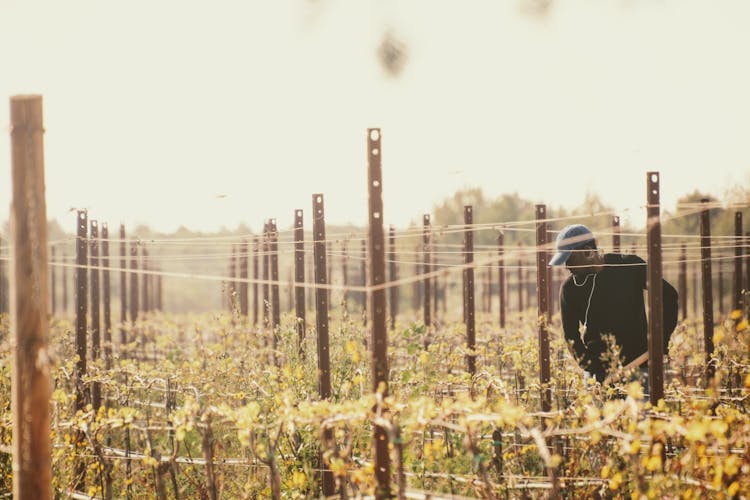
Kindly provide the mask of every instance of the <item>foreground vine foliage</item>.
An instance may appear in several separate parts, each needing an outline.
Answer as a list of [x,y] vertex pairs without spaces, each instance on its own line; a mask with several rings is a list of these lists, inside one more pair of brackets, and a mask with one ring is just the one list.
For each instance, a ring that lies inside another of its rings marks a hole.
[[[157,313],[124,328],[128,344],[116,343],[110,369],[102,359],[89,361],[84,386],[88,393],[98,383],[104,399],[101,408],[74,412],[76,387],[74,333],[71,321],[53,320],[50,341],[55,357],[51,400],[53,488],[62,498],[74,491],[101,498],[319,498],[322,468],[332,470],[339,498],[367,496],[375,491],[370,437],[373,422],[386,427],[390,440],[393,496],[407,491],[484,498],[741,498],[750,495],[750,372],[748,365],[750,334],[747,320],[737,310],[714,332],[716,376],[705,381],[701,331],[691,322],[681,323],[673,336],[665,382],[665,399],[652,408],[633,374],[624,373],[613,386],[587,385],[560,339],[559,325],[550,325],[553,341],[552,412],[540,413],[536,317],[516,317],[504,331],[482,316],[477,325],[477,374],[472,380],[465,371],[467,351],[463,324],[455,322],[428,329],[419,322],[398,324],[390,333],[390,393],[371,392],[367,329],[357,317],[333,318],[330,329],[333,398],[323,402],[318,399],[315,331],[308,331],[300,351],[293,317],[283,317],[274,353],[272,333],[229,313],[175,316]],[[0,492],[12,491],[11,445],[12,441],[10,338],[8,317],[0,319]],[[120,325],[112,336],[120,339]]]

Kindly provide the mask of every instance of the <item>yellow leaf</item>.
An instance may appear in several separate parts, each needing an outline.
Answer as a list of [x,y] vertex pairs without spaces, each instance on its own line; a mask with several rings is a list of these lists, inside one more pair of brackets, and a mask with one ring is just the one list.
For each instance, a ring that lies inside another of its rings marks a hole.
[[740,317],[741,319],[742,314],[741,310],[737,309],[731,312],[729,316],[731,320],[738,320]]
[[748,320],[749,319],[745,318],[736,325],[736,331],[739,332],[743,332],[747,330],[749,325],[748,324]]
[[716,345],[720,343],[724,337],[724,332],[720,329],[716,329],[714,332],[713,337],[713,341],[714,345]]

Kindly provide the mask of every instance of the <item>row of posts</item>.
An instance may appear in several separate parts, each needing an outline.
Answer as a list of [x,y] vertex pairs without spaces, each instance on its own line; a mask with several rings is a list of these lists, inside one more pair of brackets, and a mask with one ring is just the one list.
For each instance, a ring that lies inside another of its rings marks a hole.
[[[13,354],[14,496],[21,498],[51,498],[49,418],[50,371],[48,349],[48,279],[41,106],[41,97],[11,98],[11,119],[13,198],[11,206],[11,240],[14,254],[11,305],[15,309],[10,323],[15,347]],[[390,498],[390,469],[387,396],[389,392],[388,337],[386,326],[386,249],[383,223],[381,137],[379,129],[367,129],[369,233],[368,242],[369,269],[367,286],[373,392],[379,395],[374,409],[373,455],[376,485],[375,498]],[[659,210],[659,174],[650,171],[647,175],[648,219],[649,347],[650,398],[654,403],[663,397],[663,359],[661,335],[661,286],[650,286],[661,283],[661,228]],[[321,399],[331,396],[328,334],[328,289],[326,275],[325,235],[323,196],[317,193],[313,198],[313,221],[318,345],[319,389]],[[542,411],[550,409],[548,274],[546,208],[539,204],[536,208],[537,224],[537,291],[538,299],[540,384],[542,388]],[[77,296],[76,349],[79,356],[76,381],[79,387],[86,363],[87,261],[87,215],[82,211],[78,216],[77,262],[76,269]],[[464,272],[464,315],[467,333],[467,369],[472,376],[476,370],[474,314],[473,209],[468,205],[465,209]],[[705,351],[710,366],[713,353],[713,311],[711,283],[710,230],[706,209],[701,218],[701,234]],[[99,328],[97,278],[92,283],[92,331]],[[137,273],[131,272],[131,320],[137,319]],[[333,476],[327,470],[323,475],[323,495],[333,495]],[[92,243],[90,266],[96,270],[99,263],[99,245]],[[82,409],[88,396],[82,391],[76,394],[76,409]],[[105,361],[108,342],[109,313],[105,307]],[[96,356],[102,344],[92,335],[92,351]],[[102,249],[103,266],[108,269],[108,246]],[[121,291],[123,319],[125,315],[125,279]],[[273,271],[263,284],[279,282]],[[136,267],[136,252],[131,249],[131,271]],[[276,251],[272,236],[269,241],[271,255]],[[102,275],[106,284],[109,279],[108,270]],[[277,316],[272,310],[272,321],[277,325]],[[92,399],[96,399],[96,389],[92,386]],[[271,302],[278,299],[271,289]],[[120,277],[126,277],[123,263]],[[275,227],[269,226],[268,231],[275,234]],[[121,260],[126,259],[121,245]]]

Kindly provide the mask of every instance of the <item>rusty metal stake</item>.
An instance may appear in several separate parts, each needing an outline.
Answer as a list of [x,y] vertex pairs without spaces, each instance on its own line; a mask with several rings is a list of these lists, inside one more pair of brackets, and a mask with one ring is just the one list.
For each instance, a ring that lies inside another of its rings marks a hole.
[[269,219],[269,241],[271,273],[271,279],[273,283],[271,286],[271,305],[273,354],[275,363],[278,367],[279,361],[278,350],[280,323],[279,277],[278,266],[278,236],[276,219]]
[[[332,394],[331,385],[328,316],[329,309],[327,283],[326,240],[325,227],[324,199],[322,194],[313,194],[312,199],[313,227],[313,243],[314,257],[316,309],[316,324],[318,359],[318,379],[319,395],[322,400],[330,399]],[[330,469],[322,467],[322,492],[324,496],[333,495],[335,490],[334,478]],[[332,428],[328,428],[323,431],[323,443],[329,443],[333,437]],[[321,449],[321,466],[323,466],[322,453]]]
[[[538,335],[541,396],[541,411],[546,412],[551,411],[550,365],[550,348],[548,326],[549,321],[548,298],[549,287],[548,289],[547,254],[546,248],[547,240],[546,205],[536,205],[536,217],[537,221],[536,228],[537,281]],[[546,422],[542,420],[542,427]]]
[[[430,278],[426,276],[431,272],[430,251],[430,214],[424,214],[423,217],[423,272],[425,276],[423,280],[423,318],[426,329],[426,339],[432,323],[431,314],[431,285]],[[428,346],[427,342],[425,339],[425,348]]]
[[648,334],[648,347],[649,395],[650,401],[654,406],[664,397],[663,332],[662,271],[662,255],[660,209],[660,177],[658,172],[647,172],[647,212],[648,280],[647,285],[649,301]]
[[680,308],[682,312],[682,320],[684,321],[687,317],[687,267],[686,246],[683,242],[681,246],[681,254],[679,264],[679,271],[678,282],[680,301]]
[[241,245],[241,250],[239,254],[240,264],[240,281],[239,288],[240,312],[243,318],[247,318],[249,306],[248,295],[248,270],[249,244],[247,239],[243,239]]
[[[394,284],[397,280],[396,252],[395,243],[395,227],[390,224],[389,231],[389,250],[388,254],[389,268],[389,281]],[[395,329],[396,317],[398,313],[398,287],[392,285],[389,289],[390,322],[391,331]]]
[[[91,348],[92,362],[96,362],[100,357],[101,344],[100,299],[100,291],[99,246],[98,223],[95,219],[90,222],[90,269],[91,267],[90,280],[91,332]],[[98,411],[101,405],[101,384],[95,381],[91,385],[91,400],[94,411]]]
[[103,222],[102,227],[102,285],[103,315],[104,325],[103,333],[104,337],[103,347],[105,363],[105,368],[108,370],[112,368],[111,306],[110,301],[111,297],[110,282],[110,270],[108,224]]
[[[386,325],[386,309],[385,290],[379,287],[385,284],[385,245],[383,217],[381,147],[381,129],[373,128],[367,130],[369,227],[369,252],[370,262],[369,287],[377,287],[370,292],[372,375],[372,390],[381,394],[384,400],[389,394],[388,365],[388,339]],[[373,435],[373,454],[375,465],[375,500],[391,499],[390,482],[390,470],[389,441],[386,429],[380,425],[375,425]]]
[[733,310],[740,310],[742,307],[742,226],[742,212],[735,212],[735,244],[734,289],[734,297]]
[[120,224],[120,265],[121,269],[120,274],[120,345],[120,355],[123,356],[124,350],[122,349],[125,344],[127,344],[127,335],[125,325],[127,314],[127,252],[126,233],[124,225]]
[[620,253],[621,249],[621,237],[620,216],[613,216],[612,220],[613,236],[613,253]]
[[712,280],[711,243],[710,216],[710,211],[706,206],[710,200],[704,197],[701,201],[704,205],[701,215],[700,223],[701,241],[701,270],[703,314],[704,346],[706,361],[706,383],[708,384],[715,372],[716,362],[713,358],[714,349],[713,336],[714,330]]
[[504,247],[504,234],[501,230],[497,238],[498,252],[498,278],[499,300],[499,321],[501,329],[505,327],[506,317],[506,306],[505,283],[505,270]]
[[295,283],[299,284],[295,288],[295,298],[296,328],[298,336],[298,351],[301,358],[305,356],[303,345],[306,331],[306,314],[305,291],[305,262],[304,239],[303,210],[297,209],[295,212],[294,227],[295,251]]
[[[83,380],[87,370],[87,317],[88,295],[88,283],[87,268],[88,264],[87,245],[87,211],[77,211],[77,218],[76,262],[77,266],[76,273],[76,338],[75,345],[78,358],[76,364],[76,375],[75,380],[76,390],[75,411],[81,411],[85,409],[88,399]],[[82,491],[85,487],[85,473],[86,467],[85,463],[81,458],[77,458],[75,466],[76,479],[75,484],[77,490]],[[84,446],[85,437],[82,431],[78,431],[75,436],[76,448]],[[76,454],[80,451],[76,449]]]
[[475,315],[474,259],[473,211],[473,207],[467,204],[464,208],[464,225],[465,229],[464,238],[464,246],[465,282],[464,286],[465,294],[465,310],[464,315],[466,319],[467,343],[467,348],[469,352],[467,356],[467,365],[469,374],[473,378],[476,372],[476,357],[475,353],[476,345],[475,322]]
[[259,286],[258,282],[259,276],[259,259],[260,245],[258,236],[255,236],[253,250],[253,325],[258,325],[259,299]]

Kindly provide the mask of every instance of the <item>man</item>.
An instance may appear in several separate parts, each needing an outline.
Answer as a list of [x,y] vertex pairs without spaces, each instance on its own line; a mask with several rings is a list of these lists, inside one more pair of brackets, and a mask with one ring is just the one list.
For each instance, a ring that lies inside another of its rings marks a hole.
[[[566,227],[559,233],[556,242],[557,253],[550,259],[549,265],[565,265],[571,273],[560,289],[560,303],[565,339],[572,348],[579,365],[600,382],[604,381],[611,366],[606,354],[608,350],[604,335],[612,335],[620,350],[620,360],[624,367],[648,351],[648,329],[643,292],[647,285],[647,262],[635,255],[613,254],[602,254],[598,251],[594,235],[585,225],[574,224]],[[666,281],[662,279],[662,292],[664,353],[667,353],[669,339],[677,323],[678,306],[676,289]]]

